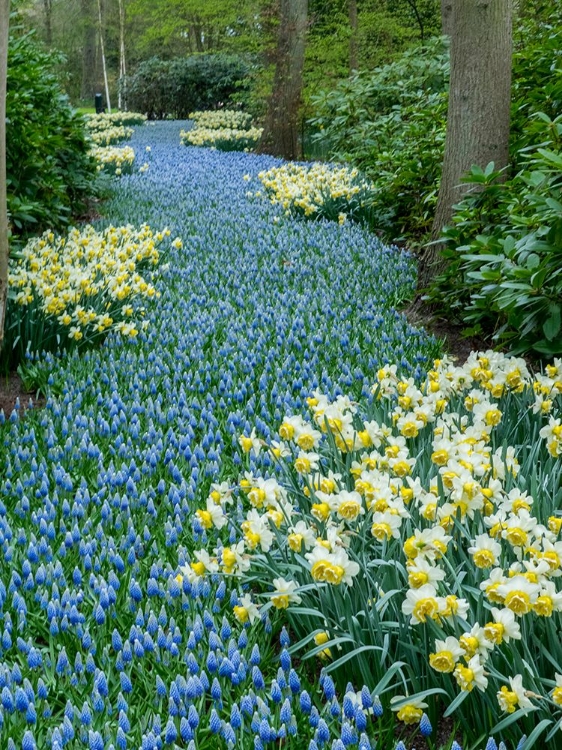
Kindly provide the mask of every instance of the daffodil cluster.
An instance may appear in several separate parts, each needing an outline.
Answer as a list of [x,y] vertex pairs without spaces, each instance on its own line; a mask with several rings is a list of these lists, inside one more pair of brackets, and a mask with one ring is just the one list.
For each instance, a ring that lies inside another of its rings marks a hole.
[[215,129],[244,130],[249,130],[252,126],[252,117],[247,113],[237,110],[233,110],[223,109],[225,110],[207,111],[197,111],[189,114],[189,119],[196,123],[196,128]]
[[123,111],[109,113],[89,114],[85,116],[88,129],[90,132],[107,130],[107,129],[118,126],[137,126],[146,123],[146,115],[139,113]]
[[97,162],[97,166],[98,172],[102,172],[119,176],[123,174],[132,174],[135,158],[135,152],[133,148],[129,146],[122,147],[100,146],[95,146],[90,152]]
[[[290,162],[257,174],[266,194],[272,204],[280,206],[286,215],[292,214],[309,218],[326,218],[343,224],[349,221],[370,222],[370,207],[374,186],[360,175],[357,169],[321,164],[306,165]],[[251,191],[247,197],[252,197]]]
[[133,130],[131,127],[121,126],[112,126],[102,130],[95,130],[90,132],[90,138],[93,143],[98,146],[109,146],[128,139],[133,135]]
[[[540,638],[558,629],[562,620],[562,515],[559,511],[562,464],[560,413],[562,405],[562,361],[558,360],[533,379],[524,360],[490,352],[472,354],[462,367],[448,359],[436,361],[424,382],[398,376],[395,364],[379,369],[369,418],[362,418],[358,405],[342,394],[332,401],[317,391],[308,401],[313,420],[287,415],[279,427],[279,441],[266,446],[254,431],[239,438],[242,451],[251,456],[267,449],[278,463],[285,479],[246,472],[239,484],[244,518],[239,524],[239,540],[227,546],[219,542],[210,557],[203,550],[196,553],[195,574],[218,572],[245,577],[259,573],[269,591],[264,595],[276,608],[289,610],[294,603],[318,612],[318,625],[330,637],[316,642],[318,654],[334,656],[329,643],[350,639],[356,648],[389,646],[395,626],[411,633],[423,628],[435,635],[431,651],[426,653],[428,686],[441,682],[432,675],[451,674],[461,691],[485,693],[492,682],[499,710],[534,709],[533,697],[552,710],[562,704],[562,689],[549,687],[549,679],[562,686],[562,671],[538,660],[528,674],[505,674],[504,657],[531,633]],[[196,526],[219,531],[241,515],[229,511],[234,489],[216,485],[203,510],[197,512]],[[355,640],[349,627],[349,606],[354,617],[378,622],[370,643]],[[400,701],[399,714],[408,722],[423,713],[414,696],[411,702]],[[302,628],[301,618],[293,617],[292,627]]]
[[245,129],[198,127],[191,130],[182,130],[180,133],[181,144],[190,146],[208,147],[223,151],[250,151],[255,147],[261,136],[263,128],[252,127]]
[[[50,232],[30,241],[10,266],[9,279],[11,301],[8,328],[16,339],[14,331],[35,330],[36,336],[31,348],[44,349],[93,341],[114,331],[128,338],[135,338],[146,326],[144,302],[157,298],[159,294],[150,280],[160,258],[159,247],[170,234],[169,230],[154,233],[146,224],[138,229],[131,226],[110,227],[98,233],[92,226],[70,230],[67,236],[56,236]],[[146,268],[148,276],[142,274]],[[182,244],[177,238],[175,244]]]

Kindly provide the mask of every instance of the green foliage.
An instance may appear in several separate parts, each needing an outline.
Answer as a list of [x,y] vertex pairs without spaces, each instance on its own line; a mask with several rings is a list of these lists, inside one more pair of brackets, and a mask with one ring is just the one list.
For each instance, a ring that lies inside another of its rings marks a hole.
[[562,56],[560,44],[562,10],[553,10],[538,26],[536,19],[525,21],[517,32],[514,65],[514,86],[512,116],[512,176],[502,182],[492,164],[485,170],[474,167],[465,180],[472,186],[458,206],[450,226],[445,231],[447,268],[435,281],[429,292],[430,301],[456,316],[477,331],[493,331],[496,339],[516,352],[530,352],[550,356],[562,353],[561,321],[562,275],[562,117],[556,117],[562,106]]
[[502,184],[497,182],[499,175],[491,165],[484,171],[474,166],[469,178],[473,188],[458,206],[452,226],[444,233],[450,244],[447,254],[450,263],[446,273],[437,280],[435,295],[445,295],[445,303],[470,325],[488,329],[495,323],[498,327],[494,336],[517,353],[532,351],[550,356],[562,354],[561,318],[562,299],[562,117],[552,122],[543,114],[539,119],[552,138],[547,148],[540,147],[526,155],[526,164],[512,179]]
[[[440,32],[440,10],[438,0],[363,0],[357,3],[357,27],[355,31],[356,69],[366,71],[386,63],[415,44],[422,43],[432,35]],[[320,89],[332,88],[350,73],[350,49],[353,34],[349,19],[349,8],[347,0],[309,0],[310,26],[306,48],[304,101],[307,111],[310,106],[310,101]]]
[[434,40],[429,44],[406,53],[397,61],[371,72],[361,72],[342,82],[333,91],[319,93],[313,100],[315,112],[310,124],[317,129],[316,141],[329,144],[329,153],[333,159],[353,163],[374,182],[376,193],[373,209],[378,228],[393,238],[423,235],[430,226],[440,173],[446,121],[448,72],[448,53],[442,41]]
[[138,68],[135,74],[127,78],[126,87],[129,106],[138,111],[146,113],[149,119],[163,119],[169,116],[178,119],[185,119],[191,111],[216,109],[229,103],[235,94],[248,85],[246,80],[250,67],[249,62],[240,55],[217,54],[201,55],[165,61],[155,57],[143,62]]
[[80,212],[85,207],[87,198],[92,192],[92,180],[95,173],[95,165],[88,153],[89,147],[82,117],[72,109],[66,97],[62,94],[53,68],[57,61],[56,56],[42,52],[29,34],[18,36],[17,31],[10,39],[8,64],[7,127],[6,145],[8,208],[12,230],[16,234],[24,234],[48,227],[58,228],[68,223],[72,213]]

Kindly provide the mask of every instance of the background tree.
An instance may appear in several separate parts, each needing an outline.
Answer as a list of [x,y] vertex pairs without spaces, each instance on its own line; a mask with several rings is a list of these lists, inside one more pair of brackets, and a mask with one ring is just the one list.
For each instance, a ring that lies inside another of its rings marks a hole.
[[10,0],[0,0],[0,351],[2,350],[8,287],[9,232],[7,210],[6,161],[6,105],[7,83],[7,66],[10,12]]
[[92,100],[96,89],[97,53],[97,39],[93,0],[80,0],[80,23],[82,31],[82,52],[81,69],[80,96],[81,100]]
[[106,56],[105,52],[104,31],[102,8],[101,0],[97,0],[98,16],[98,29],[101,58],[105,92],[106,100],[106,105],[108,113],[111,113],[111,108],[109,86],[107,70]]
[[50,47],[52,44],[52,0],[43,0],[45,20],[45,34],[46,42]]
[[302,93],[306,37],[308,18],[308,0],[280,0],[279,5],[277,45],[275,55],[275,71],[271,96],[269,100],[262,137],[257,150],[262,153],[269,153],[289,159],[298,159],[303,151],[300,139],[300,109]]
[[[433,239],[437,240],[452,215],[453,207],[467,189],[461,182],[463,176],[475,165],[485,168],[491,161],[499,171],[508,165],[511,91],[512,45],[512,0],[467,0],[452,4],[450,23],[451,47],[451,69],[445,150],[440,188],[432,230]],[[423,252],[419,266],[418,289],[424,289],[443,265],[439,244],[433,244]]]

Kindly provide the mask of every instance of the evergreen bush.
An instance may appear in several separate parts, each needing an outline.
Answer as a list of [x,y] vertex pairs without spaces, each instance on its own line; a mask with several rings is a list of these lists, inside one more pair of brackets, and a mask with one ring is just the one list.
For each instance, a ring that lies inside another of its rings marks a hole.
[[60,228],[68,223],[72,215],[84,211],[88,196],[92,195],[92,182],[96,171],[95,162],[89,154],[90,145],[87,139],[83,118],[73,109],[61,89],[53,70],[58,61],[58,56],[43,52],[30,34],[22,35],[16,27],[9,42],[6,147],[8,208],[12,232],[19,236],[49,228]]

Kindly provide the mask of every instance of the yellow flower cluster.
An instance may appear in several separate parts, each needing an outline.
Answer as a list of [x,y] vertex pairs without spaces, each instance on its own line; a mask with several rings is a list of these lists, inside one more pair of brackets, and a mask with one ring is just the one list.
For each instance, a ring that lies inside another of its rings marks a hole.
[[226,110],[208,111],[197,111],[189,114],[189,119],[195,122],[196,128],[215,129],[246,130],[251,127],[252,120],[251,115],[240,111],[224,109]]
[[113,329],[126,337],[134,337],[148,325],[144,318],[144,308],[138,304],[139,300],[150,300],[160,296],[154,286],[140,272],[143,268],[154,269],[159,261],[158,245],[170,234],[168,230],[155,233],[145,224],[139,229],[129,226],[108,228],[98,233],[92,226],[71,230],[66,237],[56,237],[51,231],[30,241],[16,260],[10,264],[9,283],[16,305],[31,309],[56,325],[72,341],[90,340]]
[[90,132],[90,138],[93,143],[99,146],[107,146],[129,139],[133,133],[133,128],[122,126],[113,126],[102,130],[95,130]]
[[133,148],[129,146],[121,147],[107,147],[99,146],[91,149],[90,154],[96,159],[98,172],[110,173],[118,176],[122,174],[127,174],[132,172],[133,166],[135,159],[135,152]]
[[[240,526],[241,540],[235,545],[214,547],[211,567],[203,563],[199,571],[243,575],[252,565],[253,558],[265,554],[273,574],[278,552],[281,571],[290,571],[295,580],[275,579],[270,597],[274,607],[287,608],[312,582],[337,588],[367,575],[357,561],[381,558],[381,550],[392,549],[392,557],[404,574],[403,587],[392,594],[402,597],[394,615],[403,618],[404,626],[415,628],[430,622],[443,633],[427,660],[436,673],[452,674],[461,691],[486,690],[496,648],[522,638],[523,622],[542,621],[562,612],[562,519],[551,502],[540,502],[519,479],[518,449],[495,435],[501,430],[509,407],[526,426],[516,443],[519,449],[533,433],[535,462],[552,465],[543,482],[551,484],[562,456],[562,428],[559,416],[562,403],[562,360],[555,360],[544,373],[531,377],[524,360],[491,352],[473,353],[462,367],[446,358],[436,362],[422,384],[398,376],[396,365],[379,369],[373,392],[377,419],[360,420],[357,405],[343,395],[331,401],[318,392],[307,400],[314,418],[309,422],[299,416],[286,416],[278,431],[282,442],[266,445],[253,432],[238,439],[243,452],[257,454],[266,447],[277,460],[292,466],[301,489],[283,487],[276,479],[245,474],[239,485],[247,501],[246,515]],[[514,675],[496,692],[500,710],[532,709],[531,693],[522,687],[522,675]],[[225,526],[233,488],[215,485],[208,501],[205,528]],[[555,675],[561,686],[543,698],[562,704],[562,676]]]
[[138,113],[117,111],[112,113],[89,114],[85,117],[88,129],[90,132],[106,130],[115,126],[128,125],[138,125],[142,124],[147,120],[146,115]]
[[372,184],[361,178],[357,169],[349,169],[345,167],[336,167],[320,164],[309,166],[290,162],[279,167],[275,167],[258,175],[272,204],[281,206],[288,215],[293,211],[302,212],[306,217],[323,215],[334,205],[335,216],[341,225],[346,222],[347,214],[338,208],[359,203],[359,208],[364,208],[367,197],[373,190]]
[[263,129],[252,127],[243,130],[228,128],[218,128],[196,127],[195,129],[187,131],[183,130],[180,133],[180,138],[183,145],[217,148],[224,150],[239,150],[252,148],[258,141],[261,136]]

